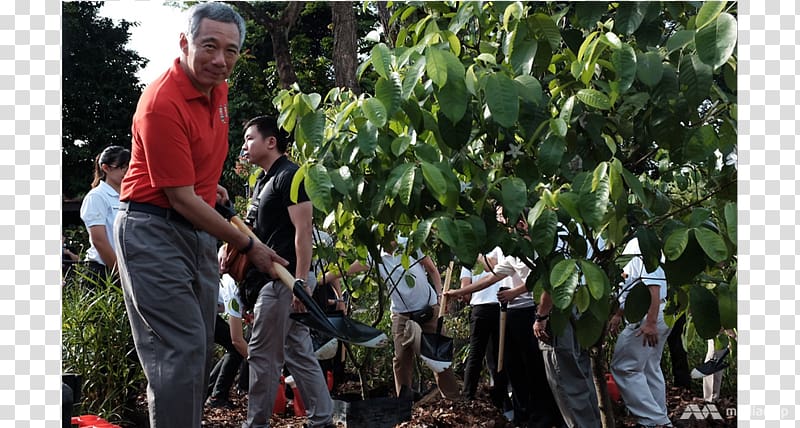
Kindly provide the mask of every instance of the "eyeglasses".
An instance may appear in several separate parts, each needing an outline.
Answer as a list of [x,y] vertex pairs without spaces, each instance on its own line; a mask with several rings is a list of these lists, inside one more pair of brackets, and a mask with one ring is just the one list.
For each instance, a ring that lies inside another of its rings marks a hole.
[[129,165],[130,164],[125,164],[120,166],[116,165],[109,165],[109,168],[112,169],[119,169],[123,170],[128,169]]

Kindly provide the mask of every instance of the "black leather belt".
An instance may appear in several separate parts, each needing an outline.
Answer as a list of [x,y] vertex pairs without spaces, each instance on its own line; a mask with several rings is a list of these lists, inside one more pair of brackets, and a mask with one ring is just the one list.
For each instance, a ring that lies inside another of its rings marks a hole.
[[123,211],[133,211],[146,213],[164,218],[169,221],[189,227],[193,229],[196,229],[193,224],[175,210],[170,208],[165,208],[146,203],[141,203],[130,201],[120,202],[119,209]]

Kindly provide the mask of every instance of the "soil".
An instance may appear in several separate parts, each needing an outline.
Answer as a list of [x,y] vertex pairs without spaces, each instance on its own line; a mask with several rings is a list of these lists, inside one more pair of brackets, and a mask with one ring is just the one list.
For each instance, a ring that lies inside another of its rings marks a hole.
[[[491,404],[486,391],[482,386],[475,400],[469,401],[454,401],[441,398],[436,388],[413,404],[411,420],[399,424],[395,428],[434,428],[467,427],[512,428],[513,424],[509,423],[500,411]],[[675,427],[736,427],[737,423],[735,414],[736,404],[736,397],[725,397],[715,404],[721,419],[714,419],[712,415],[700,420],[694,415],[688,415],[682,418],[689,404],[696,404],[701,411],[710,409],[696,393],[682,388],[668,387],[667,396],[670,419]],[[206,405],[202,426],[212,428],[239,428],[246,417],[247,396],[233,391],[231,395],[232,408],[212,408]],[[300,428],[308,419],[291,415],[290,404],[285,415],[273,415],[270,422],[272,427]],[[614,403],[613,408],[617,427],[627,428],[636,426],[636,420],[627,411],[621,403]],[[333,396],[351,395],[359,386],[353,382],[349,382],[336,388]],[[138,399],[138,407],[141,413],[146,414],[146,401],[143,393]]]

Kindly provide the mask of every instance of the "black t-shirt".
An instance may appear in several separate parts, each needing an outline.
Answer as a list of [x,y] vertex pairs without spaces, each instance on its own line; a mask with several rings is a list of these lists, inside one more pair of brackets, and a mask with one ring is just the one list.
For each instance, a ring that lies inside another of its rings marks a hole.
[[[251,205],[257,204],[257,211],[254,226],[254,231],[261,241],[270,247],[290,263],[287,269],[294,274],[296,265],[295,238],[295,228],[288,213],[288,207],[295,204],[291,199],[291,185],[296,172],[300,168],[284,155],[277,159],[266,173],[262,172],[259,176],[254,190]],[[310,201],[303,184],[299,188],[297,203]]]

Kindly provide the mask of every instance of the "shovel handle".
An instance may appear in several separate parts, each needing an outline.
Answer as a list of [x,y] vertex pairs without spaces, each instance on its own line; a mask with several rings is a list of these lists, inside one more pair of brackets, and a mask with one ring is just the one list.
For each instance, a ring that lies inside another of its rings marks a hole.
[[438,317],[440,318],[444,316],[446,312],[447,298],[446,292],[449,291],[451,278],[452,277],[452,273],[454,262],[451,260],[448,267],[446,271],[445,278],[440,305],[439,313]]
[[[500,372],[503,370],[503,365],[505,345],[505,333],[506,329],[507,309],[507,303],[502,303],[501,306],[499,325],[500,332],[499,333],[498,350],[498,354],[497,371]],[[501,287],[498,289],[502,291],[510,289],[509,287]]]
[[[293,291],[295,279],[291,273],[283,266],[273,261],[273,268],[281,281],[291,290]],[[229,221],[238,229],[253,239],[260,242],[259,238],[255,234],[239,217],[234,215]]]

